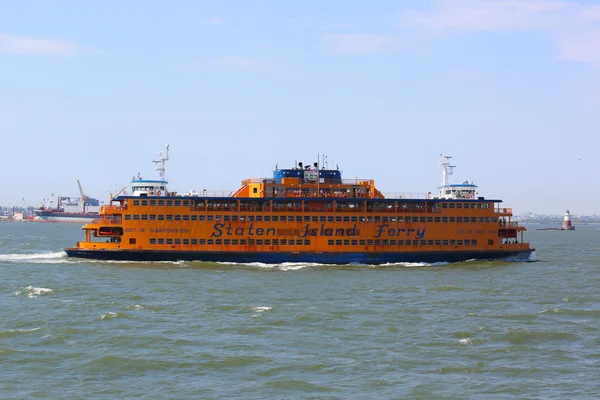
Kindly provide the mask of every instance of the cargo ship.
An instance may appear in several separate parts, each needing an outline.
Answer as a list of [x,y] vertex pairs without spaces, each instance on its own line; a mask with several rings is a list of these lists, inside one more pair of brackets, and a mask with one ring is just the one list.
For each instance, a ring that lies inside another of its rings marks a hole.
[[472,181],[454,185],[448,181],[454,167],[450,165],[450,157],[441,155],[442,183],[435,194],[400,193],[387,197],[378,190],[372,179],[344,179],[339,168],[329,169],[326,165],[297,163],[293,168],[275,168],[272,177],[244,179],[236,191],[229,193],[190,192],[183,194],[168,190],[165,172],[169,146],[154,163],[160,179],[146,180],[139,176],[130,181],[130,193],[111,196],[109,204],[101,206],[99,218],[83,226],[84,240],[64,250],[68,256],[95,259],[140,261],[194,261],[248,263],[256,262],[267,263],[302,262],[329,264],[378,264],[412,262],[455,262],[478,259],[530,260],[534,251],[524,239],[525,228],[514,219],[512,209],[501,205],[501,200],[483,198]]
[[91,197],[84,194],[79,180],[78,182],[81,197],[58,196],[55,207],[54,204],[53,195],[43,201],[39,209],[34,210],[34,216],[32,221],[37,222],[61,222],[88,223],[99,218],[99,213],[101,204],[99,200]]

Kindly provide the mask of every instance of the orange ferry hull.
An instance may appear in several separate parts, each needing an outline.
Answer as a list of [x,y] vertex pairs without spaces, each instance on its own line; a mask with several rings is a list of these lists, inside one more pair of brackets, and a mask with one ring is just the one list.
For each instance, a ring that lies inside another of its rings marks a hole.
[[191,261],[210,262],[259,263],[276,264],[290,262],[317,263],[322,264],[377,264],[415,262],[429,263],[448,262],[458,262],[477,259],[481,260],[506,259],[528,261],[534,250],[512,251],[486,251],[394,252],[351,253],[297,252],[242,252],[220,251],[207,252],[185,251],[123,250],[96,250],[73,248],[68,248],[64,251],[71,257],[125,261]]

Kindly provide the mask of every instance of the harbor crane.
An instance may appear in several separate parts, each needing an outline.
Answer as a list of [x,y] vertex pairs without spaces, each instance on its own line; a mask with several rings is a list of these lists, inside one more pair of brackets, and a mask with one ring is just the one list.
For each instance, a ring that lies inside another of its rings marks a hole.
[[83,211],[85,214],[86,210],[87,200],[87,196],[85,195],[79,180],[77,180],[77,182],[81,198],[83,205]]

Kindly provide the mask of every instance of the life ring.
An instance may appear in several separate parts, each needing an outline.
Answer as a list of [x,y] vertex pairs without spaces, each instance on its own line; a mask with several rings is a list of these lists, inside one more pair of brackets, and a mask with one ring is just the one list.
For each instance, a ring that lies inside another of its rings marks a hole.
[[468,193],[465,197],[468,199],[472,198],[471,197],[470,193],[469,195]]
[[503,212],[506,213],[507,211],[506,207],[505,209],[504,207]]
[[159,190],[157,190],[156,193],[157,196],[160,196],[161,195],[161,191]]

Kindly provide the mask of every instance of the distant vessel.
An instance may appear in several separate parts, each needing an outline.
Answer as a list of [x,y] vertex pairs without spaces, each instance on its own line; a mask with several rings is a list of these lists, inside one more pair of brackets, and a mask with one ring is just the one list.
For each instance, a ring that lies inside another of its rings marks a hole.
[[571,223],[571,216],[569,210],[567,209],[564,215],[563,225],[559,228],[537,228],[537,230],[549,230],[554,231],[571,230],[575,230],[575,228]]
[[343,179],[340,169],[328,169],[325,165],[297,163],[293,168],[275,169],[271,178],[244,179],[240,188],[227,196],[192,192],[183,195],[168,190],[165,175],[165,163],[168,159],[168,145],[166,153],[160,153],[155,165],[161,179],[148,181],[138,176],[131,181],[131,193],[111,196],[109,204],[101,207],[99,218],[83,226],[84,240],[65,250],[68,256],[85,258],[141,261],[182,260],[279,263],[284,262],[312,262],[328,264],[463,261],[473,259],[497,259],[509,257],[528,260],[534,250],[524,240],[525,228],[512,218],[512,209],[500,206],[501,201],[479,196],[473,183],[449,184],[447,177],[453,173],[448,156],[441,156],[443,180],[437,195],[422,195],[407,193],[385,198],[370,179]]
[[79,181],[77,181],[80,191],[81,197],[71,197],[59,196],[54,207],[53,195],[48,199],[43,202],[40,208],[34,211],[35,216],[32,221],[39,222],[65,222],[88,223],[99,217],[100,204],[99,200],[88,196],[84,194]]

